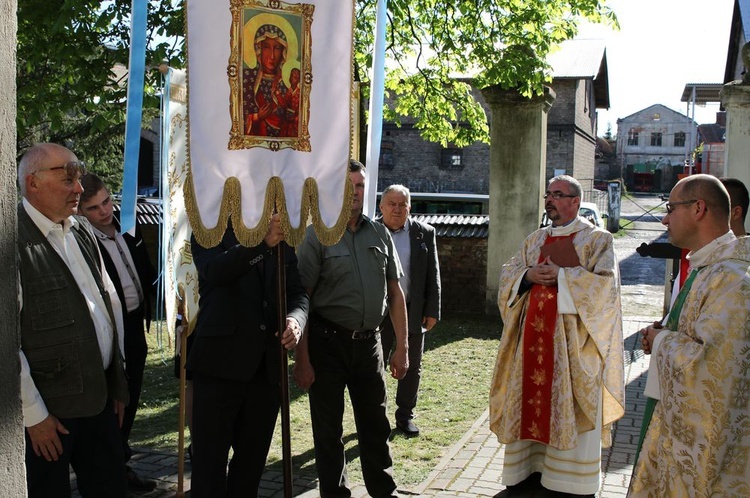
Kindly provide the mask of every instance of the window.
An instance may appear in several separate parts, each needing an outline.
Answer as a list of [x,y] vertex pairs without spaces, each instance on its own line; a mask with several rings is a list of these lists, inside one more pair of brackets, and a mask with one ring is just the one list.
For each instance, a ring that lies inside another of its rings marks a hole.
[[456,148],[446,148],[441,150],[441,168],[447,169],[452,168],[460,168],[463,166],[462,161],[462,149]]
[[674,136],[674,147],[684,147],[686,142],[686,136],[685,132],[676,132]]
[[662,133],[658,132],[655,132],[651,133],[651,146],[662,146]]
[[627,145],[632,146],[637,146],[638,144],[638,135],[639,135],[637,131],[629,131],[628,136]]
[[393,156],[394,142],[392,141],[382,141],[381,146],[379,160],[379,169],[389,170],[393,169],[394,165],[394,154]]

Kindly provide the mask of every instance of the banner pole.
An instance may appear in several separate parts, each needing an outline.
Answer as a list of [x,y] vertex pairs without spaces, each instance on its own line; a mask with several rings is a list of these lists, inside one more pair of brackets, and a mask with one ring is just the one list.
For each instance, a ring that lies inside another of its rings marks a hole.
[[[288,359],[287,351],[284,346],[280,344],[280,376],[282,447],[282,457],[284,484],[284,498],[293,498],[292,475],[292,463],[290,431],[290,401],[289,392]],[[279,342],[286,327],[286,316],[287,312],[286,301],[285,250],[280,242],[275,248],[277,259],[276,271],[277,281],[277,299]]]
[[185,442],[186,394],[186,372],[185,365],[187,353],[187,338],[188,326],[184,323],[178,332],[180,335],[180,357],[179,398],[178,429],[178,477],[176,498],[185,498],[184,485]]

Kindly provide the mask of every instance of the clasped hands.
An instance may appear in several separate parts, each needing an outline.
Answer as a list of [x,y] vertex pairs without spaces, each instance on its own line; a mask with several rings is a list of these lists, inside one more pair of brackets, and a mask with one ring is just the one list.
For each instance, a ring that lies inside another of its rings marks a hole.
[[661,332],[664,328],[660,321],[656,321],[652,324],[640,330],[639,333],[642,337],[641,342],[643,350],[645,354],[651,354],[654,340],[657,334]]
[[560,267],[551,261],[550,256],[547,256],[543,261],[529,268],[524,276],[525,280],[531,283],[547,286],[553,286],[557,284]]

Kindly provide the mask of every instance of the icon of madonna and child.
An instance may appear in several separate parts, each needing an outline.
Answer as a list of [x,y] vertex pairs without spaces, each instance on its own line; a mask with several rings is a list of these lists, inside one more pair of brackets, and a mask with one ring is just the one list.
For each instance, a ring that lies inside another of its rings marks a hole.
[[286,17],[268,13],[256,13],[247,19],[254,12],[248,8],[245,13],[243,36],[242,102],[244,135],[277,138],[296,138],[300,136],[300,107],[302,91],[301,86],[300,56],[297,32]]

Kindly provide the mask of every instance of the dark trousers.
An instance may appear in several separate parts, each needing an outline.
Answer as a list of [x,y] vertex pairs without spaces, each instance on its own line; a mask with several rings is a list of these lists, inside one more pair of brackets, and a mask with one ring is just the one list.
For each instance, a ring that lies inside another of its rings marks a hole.
[[147,346],[144,325],[144,307],[140,306],[137,310],[124,314],[124,354],[126,362],[126,373],[128,378],[129,404],[125,407],[123,424],[120,431],[123,449],[126,461],[130,460],[132,452],[128,442],[135,418],[139,402],[142,386],[147,354]]
[[[258,496],[258,489],[272,438],[280,405],[279,383],[270,383],[267,378],[265,365],[261,365],[253,379],[249,381],[239,381],[209,377],[193,371],[194,407],[191,431],[193,454],[191,484],[191,498],[246,498]],[[230,446],[234,451],[227,475],[227,463]]]
[[114,413],[112,404],[109,400],[101,413],[91,417],[60,419],[60,423],[70,432],[66,435],[58,433],[63,446],[63,451],[58,460],[49,462],[42,456],[36,456],[26,431],[26,450],[25,454],[28,494],[28,498],[67,498],[71,497],[69,467],[72,466],[76,474],[78,490],[83,498],[125,498],[127,493],[127,484],[124,471],[124,460],[117,418]]
[[[409,367],[406,376],[398,381],[396,397],[397,410],[395,416],[397,422],[405,422],[414,418],[414,410],[417,403],[419,386],[421,379],[421,368],[425,334],[421,332],[408,333],[409,349],[408,353],[409,359]],[[384,361],[387,362],[395,342],[395,335],[391,321],[386,317],[381,328],[381,338],[384,354]]]
[[309,338],[309,354],[315,373],[315,380],[310,389],[309,393],[316,465],[318,473],[321,498],[349,498],[351,494],[346,473],[346,461],[343,440],[344,389],[348,387],[356,425],[363,476],[368,493],[374,498],[395,497],[396,485],[393,479],[392,460],[388,441],[391,430],[386,411],[386,395],[382,351],[378,335],[362,340],[353,340],[334,335],[326,336],[311,332]]

